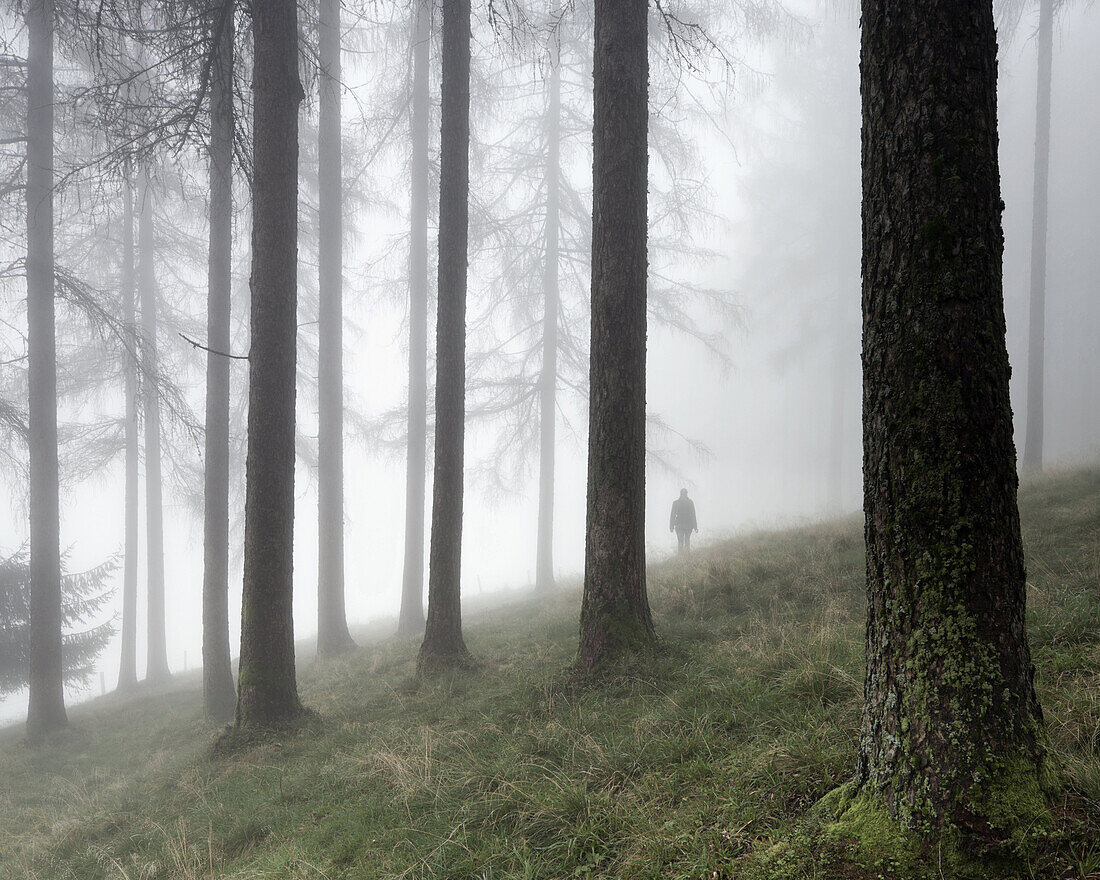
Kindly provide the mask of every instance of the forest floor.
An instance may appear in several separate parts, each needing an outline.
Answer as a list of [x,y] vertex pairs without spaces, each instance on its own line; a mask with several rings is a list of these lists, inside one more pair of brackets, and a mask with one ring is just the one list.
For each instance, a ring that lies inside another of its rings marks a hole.
[[[575,584],[546,599],[523,598],[467,617],[467,641],[480,669],[417,683],[415,641],[383,637],[334,662],[299,658],[303,701],[321,714],[321,727],[226,756],[211,752],[216,731],[201,719],[198,679],[182,678],[164,692],[99,698],[71,711],[72,728],[41,747],[27,746],[18,727],[0,731],[0,878],[148,879],[270,878],[274,880],[357,878],[722,878],[755,875],[763,852],[793,831],[812,804],[848,778],[855,753],[861,704],[864,598],[861,518],[852,518],[803,528],[738,538],[650,568],[650,594],[663,647],[654,659],[600,684],[578,682],[567,673],[576,647],[579,590]],[[1028,561],[1030,634],[1050,740],[1065,771],[1066,789],[1054,806],[1055,822],[1033,860],[1020,860],[1019,877],[1100,878],[1100,468],[1049,475],[1026,484],[1021,496]],[[814,851],[791,876],[855,878],[893,877],[890,863],[855,865],[841,849]]]

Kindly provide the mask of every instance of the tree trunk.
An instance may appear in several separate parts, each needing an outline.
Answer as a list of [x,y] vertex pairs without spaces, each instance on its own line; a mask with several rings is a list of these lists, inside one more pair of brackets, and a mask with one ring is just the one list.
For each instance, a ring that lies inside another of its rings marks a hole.
[[585,572],[577,666],[588,671],[628,651],[649,646],[655,637],[646,591],[644,540],[647,246],[647,175],[648,73],[646,0],[595,0],[593,171],[593,224],[589,450]]
[[424,628],[423,585],[426,449],[428,257],[428,216],[430,94],[429,64],[432,5],[428,0],[417,0],[414,15],[411,136],[412,148],[409,307],[410,337],[405,542],[403,580],[398,632],[404,635],[421,634]]
[[127,166],[124,182],[124,221],[122,231],[122,247],[121,288],[124,325],[127,341],[122,353],[125,388],[125,480],[123,604],[121,626],[119,689],[131,688],[137,684],[136,657],[137,576],[139,547],[139,530],[138,519],[139,463],[138,386],[135,342],[137,338],[134,267],[135,253],[133,232],[134,206],[132,175]]
[[561,37],[560,32],[556,36],[556,51],[551,63],[546,125],[548,142],[546,177],[547,205],[545,228],[544,309],[542,351],[543,360],[540,381],[540,458],[538,527],[536,557],[536,591],[547,592],[554,588],[553,520],[554,509],[555,441],[559,292],[561,98],[560,89],[560,53]]
[[215,42],[210,81],[210,116],[211,128],[209,158],[210,212],[208,266],[208,342],[207,365],[204,506],[203,649],[203,692],[205,716],[219,722],[232,720],[236,697],[231,664],[229,624],[229,481],[230,459],[230,362],[226,355],[231,347],[232,226],[232,177],[234,118],[233,74],[234,58],[234,21],[232,4],[217,12],[214,28]]
[[862,47],[863,162],[864,455],[868,606],[865,706],[857,781],[906,825],[925,831],[953,828],[967,841],[994,839],[1043,812],[1043,729],[1025,628],[1025,576],[1019,521],[1002,288],[1002,234],[996,110],[997,49],[990,0],[934,0],[921,4],[864,0]]
[[141,309],[143,368],[143,402],[144,406],[147,542],[147,657],[146,680],[152,683],[161,683],[170,677],[166,644],[164,552],[159,391],[157,381],[159,369],[157,345],[157,286],[155,272],[155,243],[153,222],[153,192],[148,168],[144,168],[142,177],[140,197],[138,259],[138,281]]
[[451,0],[443,6],[442,123],[438,286],[436,404],[434,486],[429,571],[429,600],[425,632],[417,667],[424,668],[465,664],[468,656],[462,635],[460,599],[465,399],[465,313],[467,282],[468,237],[470,65],[470,0]]
[[293,541],[295,438],[298,110],[303,94],[298,74],[297,12],[294,0],[253,0],[254,60],[252,295],[241,651],[236,714],[236,728],[278,726],[295,720],[302,712],[296,685],[293,622]]
[[1025,473],[1041,472],[1043,461],[1044,419],[1045,316],[1048,232],[1048,185],[1049,181],[1054,0],[1040,0],[1040,15],[1038,39],[1038,68],[1031,266],[1026,428],[1023,467]]
[[27,76],[27,285],[30,491],[30,632],[28,732],[33,738],[67,724],[63,684],[56,367],[53,204],[54,174],[54,76],[53,72],[54,8],[52,0],[30,0],[26,14],[28,41]]
[[334,655],[354,647],[346,622],[344,571],[342,303],[342,223],[341,62],[340,0],[320,0],[319,45],[320,71],[319,164],[319,401],[318,490],[319,510],[318,635],[317,650],[320,655]]

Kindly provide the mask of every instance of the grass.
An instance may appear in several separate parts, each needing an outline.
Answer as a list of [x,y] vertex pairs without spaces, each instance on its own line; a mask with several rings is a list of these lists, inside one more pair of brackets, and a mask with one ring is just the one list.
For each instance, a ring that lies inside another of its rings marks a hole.
[[[650,592],[663,646],[657,656],[599,684],[578,682],[565,672],[575,650],[579,593],[575,587],[541,601],[526,599],[469,617],[466,639],[481,669],[416,682],[416,642],[384,637],[344,658],[317,664],[303,658],[300,682],[304,701],[321,714],[323,726],[226,757],[210,750],[216,732],[200,719],[198,682],[185,678],[161,693],[102,697],[72,712],[72,727],[39,748],[28,747],[17,728],[0,732],[0,877],[144,880],[359,878],[719,878],[749,876],[776,841],[797,837],[800,820],[818,799],[847,780],[856,749],[862,689],[863,575],[861,520],[852,518],[796,530],[741,538],[650,568]],[[1028,484],[1021,498],[1029,560],[1031,638],[1050,738],[1066,771],[1067,789],[1055,806],[1056,826],[1034,864],[1020,864],[1019,877],[1100,878],[1100,469],[1049,476]],[[861,867],[840,846],[807,852],[787,877],[893,877],[890,863]]]

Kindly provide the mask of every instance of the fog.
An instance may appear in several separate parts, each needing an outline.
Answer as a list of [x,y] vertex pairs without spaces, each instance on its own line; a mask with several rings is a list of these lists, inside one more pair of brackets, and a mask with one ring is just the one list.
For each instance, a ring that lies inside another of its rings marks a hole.
[[[857,15],[806,2],[786,4],[795,15],[781,33],[743,37],[725,62],[706,54],[695,70],[675,68],[672,54],[652,55],[651,133],[667,126],[687,144],[675,179],[653,147],[650,216],[661,233],[651,241],[651,264],[669,290],[680,294],[689,333],[650,311],[647,402],[651,418],[646,485],[646,549],[649,560],[665,559],[677,549],[668,527],[669,507],[684,486],[695,500],[703,543],[750,530],[855,513],[861,508],[859,37]],[[344,318],[346,599],[350,626],[397,618],[404,558],[405,482],[403,410],[408,397],[407,249],[408,171],[400,150],[409,138],[399,93],[409,54],[396,12],[379,39],[368,17],[348,23],[343,94],[346,190]],[[475,4],[474,166],[468,321],[469,406],[461,593],[503,602],[531,588],[535,575],[538,474],[537,413],[522,402],[493,415],[491,403],[514,367],[531,373],[508,313],[508,293],[531,280],[499,269],[525,237],[495,228],[516,223],[525,195],[509,176],[521,121],[536,118],[547,69],[537,37],[495,32]],[[1047,289],[1045,467],[1095,459],[1100,451],[1100,289],[1100,166],[1100,109],[1091,90],[1100,79],[1100,15],[1083,3],[1060,12],[1055,36]],[[1000,53],[1000,146],[1005,232],[1004,291],[1018,450],[1024,443],[1036,82],[1035,16],[1029,11]],[[199,667],[201,654],[203,552],[201,433],[166,426],[165,544],[168,657],[173,673]],[[157,223],[177,225],[188,242],[166,248],[158,263],[159,295],[174,317],[160,331],[166,369],[201,422],[206,355],[178,335],[205,339],[205,247],[205,217],[178,183],[164,183]],[[119,452],[86,477],[67,470],[62,452],[61,541],[70,573],[90,568],[121,552],[124,542],[123,460]],[[563,381],[558,406],[553,565],[561,588],[577,587],[584,563],[587,417],[584,396]],[[315,636],[317,616],[317,392],[307,379],[298,390],[299,453],[296,476],[294,621],[299,641]],[[299,281],[300,371],[316,378],[316,206],[315,98],[308,78],[302,113],[302,214]],[[234,360],[230,623],[234,656],[239,641],[246,361]],[[0,332],[5,402],[24,394],[25,282],[8,274]],[[238,181],[234,291],[234,352],[247,352],[248,211],[243,180]],[[21,466],[3,469],[8,496],[0,554],[10,556],[28,541],[27,488]],[[94,422],[121,407],[121,385],[64,402],[62,422]],[[563,147],[563,165],[581,195],[590,195],[591,147],[582,125]],[[67,693],[71,702],[114,688],[120,663],[117,634],[99,657],[89,688]],[[562,275],[562,309],[583,327],[587,253]],[[565,101],[580,114],[592,112],[582,57],[562,75]],[[141,491],[137,674],[145,664],[145,501]],[[195,150],[164,150],[165,179],[203,177],[205,167]],[[698,186],[682,226],[660,194],[683,189],[683,180]],[[121,618],[121,566],[112,577],[113,597],[93,622]],[[10,722],[26,715],[25,691],[0,703],[0,718]],[[99,202],[81,228],[105,230],[111,209]],[[89,284],[108,288],[115,272],[89,265]],[[430,284],[435,285],[435,209],[429,230]],[[6,251],[19,252],[18,224],[6,224]],[[6,194],[5,214],[17,217],[23,201]],[[438,140],[438,80],[433,83],[433,130]],[[518,99],[504,85],[527,79]],[[495,337],[503,354],[482,357]],[[431,509],[430,430],[427,513]],[[75,195],[66,210],[79,216]]]

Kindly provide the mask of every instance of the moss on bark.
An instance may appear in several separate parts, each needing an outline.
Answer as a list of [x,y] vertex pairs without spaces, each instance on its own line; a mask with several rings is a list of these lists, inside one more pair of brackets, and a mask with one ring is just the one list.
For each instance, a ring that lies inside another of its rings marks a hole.
[[1059,781],[1049,770],[1037,775],[1032,762],[1026,758],[1006,761],[994,776],[971,792],[972,801],[985,804],[984,818],[988,821],[980,835],[974,827],[949,822],[934,830],[918,830],[893,817],[882,795],[850,781],[819,800],[793,834],[759,852],[748,866],[745,875],[748,880],[782,880],[826,876],[861,876],[911,880],[945,877],[962,880],[1016,880],[1023,866],[1035,860],[1039,843],[1053,826],[1047,800]]

